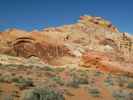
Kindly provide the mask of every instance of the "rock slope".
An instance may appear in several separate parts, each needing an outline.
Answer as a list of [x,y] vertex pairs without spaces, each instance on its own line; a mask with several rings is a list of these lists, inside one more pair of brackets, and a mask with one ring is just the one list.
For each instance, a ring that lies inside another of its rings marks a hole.
[[[100,17],[92,16],[81,16],[77,23],[69,25],[63,25],[65,26],[47,28],[40,31],[34,30],[30,32],[24,31],[25,30],[14,29],[10,29],[0,33],[0,53],[5,54],[22,57],[28,58],[34,56],[39,58],[46,63],[54,65],[64,65],[68,63],[80,64],[81,62],[85,64],[82,58],[87,54],[92,53],[89,51],[92,51],[96,53],[93,55],[98,55],[102,53],[103,55],[98,58],[104,59],[107,55],[108,59],[108,62],[113,64],[118,63],[114,66],[119,66],[117,65],[131,67],[133,66],[133,36],[128,34],[129,33],[123,33],[118,30],[112,23]],[[94,56],[90,55],[88,55],[92,57]],[[84,60],[88,59],[90,58],[84,58],[86,59]]]
[[1,32],[0,33],[0,100],[43,100],[41,99],[50,100],[133,100],[133,36],[127,33],[123,33],[118,30],[112,23],[100,17],[90,16],[81,16],[78,22],[74,24],[57,27],[52,27],[44,29],[40,31],[34,30],[30,32],[23,30],[15,29],[11,29]]

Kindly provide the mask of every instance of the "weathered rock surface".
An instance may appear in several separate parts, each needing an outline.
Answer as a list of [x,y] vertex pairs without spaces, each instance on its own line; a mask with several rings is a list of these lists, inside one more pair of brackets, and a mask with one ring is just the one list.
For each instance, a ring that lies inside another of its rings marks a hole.
[[[113,61],[111,62],[123,63],[119,65],[122,66],[124,65],[129,66],[133,65],[133,37],[127,33],[122,33],[110,22],[100,17],[90,16],[81,16],[79,21],[75,24],[67,25],[62,26],[53,28],[47,28],[41,31],[34,31],[28,32],[23,30],[13,29],[7,30],[3,32],[0,32],[0,53],[5,54],[22,57],[28,58],[34,56],[39,58],[46,63],[51,63],[49,62],[54,61],[58,63],[58,65],[62,64],[68,64],[68,59],[70,58],[72,63],[73,60],[75,64],[79,64],[80,59],[83,59],[85,63],[84,62],[85,66],[88,66],[88,62],[91,63],[102,64],[100,63],[104,61],[107,62]],[[89,50],[91,50],[92,51],[86,54],[85,53]],[[66,58],[67,59],[66,63],[65,62]]]

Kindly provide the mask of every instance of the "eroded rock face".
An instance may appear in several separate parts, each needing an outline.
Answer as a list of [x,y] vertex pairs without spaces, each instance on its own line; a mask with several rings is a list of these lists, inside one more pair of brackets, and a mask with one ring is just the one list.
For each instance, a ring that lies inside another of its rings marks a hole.
[[[69,60],[68,56],[72,56],[75,60],[76,59],[80,60],[80,58],[83,54],[83,58],[90,61],[101,60],[105,60],[103,55],[99,54],[99,52],[108,53],[113,53],[117,55],[117,53],[121,53],[119,54],[126,57],[123,59],[127,59],[127,60],[132,59],[133,53],[133,47],[132,42],[133,44],[133,40],[130,35],[120,33],[116,27],[110,22],[100,17],[92,16],[81,16],[79,21],[77,23],[69,25],[63,25],[65,26],[47,28],[41,31],[35,30],[34,30],[30,32],[25,31],[16,29],[11,29],[0,33],[0,53],[4,54],[8,54],[27,58],[33,56],[34,56],[38,57],[46,62],[48,62],[59,57],[58,62],[62,56],[64,60],[66,55]],[[91,50],[93,51],[98,51],[94,53],[84,54],[87,50]],[[86,55],[88,55],[86,59]],[[129,55],[128,59],[127,58]]]
[[35,55],[36,49],[34,45],[34,42],[35,40],[29,37],[23,37],[19,38],[15,39],[17,40],[12,41],[12,48],[15,52],[17,57],[18,56],[26,57],[26,58],[31,56],[34,55]]
[[[87,68],[92,68],[97,69],[101,71],[115,73],[123,73],[131,75],[133,75],[133,71],[132,73],[133,68],[132,63],[126,63],[120,62],[116,60],[112,60],[115,58],[111,57],[112,55],[111,55],[104,53],[93,51],[89,50],[91,51],[88,51],[82,55],[81,61],[80,65]],[[116,58],[117,56],[114,55]]]
[[23,57],[28,58],[32,56],[34,56],[38,57],[44,61],[47,62],[51,60],[56,58],[57,57],[61,57],[67,55],[69,55],[69,49],[65,48],[65,46],[63,45],[58,45],[45,42],[39,42],[32,40],[34,39],[28,38],[28,39],[23,37],[23,38],[16,39],[15,43],[13,45],[13,50],[15,51],[16,55],[16,56],[20,56]]
[[113,32],[118,32],[118,29],[113,25],[112,24],[112,23],[108,21],[103,19],[103,18],[95,16],[81,16],[80,18],[80,22],[84,23],[88,23],[86,22],[91,23],[102,28],[102,27],[108,29]]
[[31,43],[25,43],[27,42],[23,43],[20,43],[16,45],[15,44],[14,51],[16,52],[16,56],[19,56],[27,58],[31,56],[36,56],[36,50],[35,45]]
[[108,38],[104,38],[104,39],[100,41],[100,44],[104,45],[108,45],[115,49],[119,48],[117,46],[117,45],[114,40]]
[[95,65],[96,67],[99,66],[100,62],[103,61],[109,61],[109,58],[108,57],[104,55],[104,53],[97,52],[89,50],[88,52],[87,50],[87,52],[83,54],[81,59],[82,65],[86,66],[90,67],[88,66]]
[[35,43],[36,52],[37,56],[47,62],[48,62],[53,59],[56,59],[58,57],[68,56],[69,54],[69,49],[65,48],[65,46],[63,45],[55,45],[47,43]]

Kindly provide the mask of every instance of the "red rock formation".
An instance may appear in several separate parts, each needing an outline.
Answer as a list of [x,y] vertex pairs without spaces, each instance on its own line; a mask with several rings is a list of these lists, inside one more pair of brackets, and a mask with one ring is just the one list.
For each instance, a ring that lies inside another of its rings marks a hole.
[[63,45],[52,44],[47,42],[39,42],[32,40],[34,39],[22,37],[17,39],[16,40],[13,45],[13,48],[16,53],[16,57],[17,56],[27,57],[25,58],[32,56],[36,56],[45,61],[45,62],[49,62],[51,60],[56,58],[57,57],[61,57],[67,55],[69,55],[69,50]]
[[131,65],[127,65],[121,64],[117,61],[111,61],[111,60],[110,56],[104,53],[97,52],[93,51],[89,51],[85,53],[84,53],[81,59],[81,66],[89,68],[92,68],[97,69],[101,71],[107,72],[118,73],[122,73],[120,72],[128,74],[133,75],[133,67]]

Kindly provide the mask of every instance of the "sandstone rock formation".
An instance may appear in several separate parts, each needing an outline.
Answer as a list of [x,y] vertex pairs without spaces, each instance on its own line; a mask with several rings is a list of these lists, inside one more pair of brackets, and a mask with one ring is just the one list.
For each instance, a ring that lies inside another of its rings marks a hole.
[[33,31],[29,32],[22,30],[14,29],[10,29],[0,33],[0,53],[8,54],[16,56],[19,56],[27,58],[33,56],[39,57],[39,58],[48,63],[50,61],[54,59],[62,59],[62,57],[69,57],[75,59],[80,59],[83,54],[87,51],[90,50],[98,52],[106,53],[112,56],[111,60],[116,60],[127,63],[127,62],[132,63],[133,63],[133,40],[132,36],[127,33],[122,33],[110,22],[100,17],[90,16],[81,16],[79,21],[77,23],[69,25],[66,25],[54,28],[54,27],[45,29],[40,31]]

